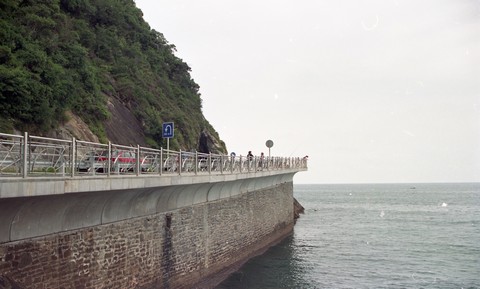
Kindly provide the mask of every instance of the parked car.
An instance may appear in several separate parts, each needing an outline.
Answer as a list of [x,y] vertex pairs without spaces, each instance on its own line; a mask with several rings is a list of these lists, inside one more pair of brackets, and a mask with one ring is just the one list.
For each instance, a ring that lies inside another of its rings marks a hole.
[[79,162],[77,166],[77,170],[80,172],[93,172],[91,171],[100,172],[105,172],[108,166],[107,162],[108,156],[107,158],[107,153],[103,152],[99,152],[91,151],[86,154]]
[[[106,172],[108,169],[108,152],[104,151],[100,152],[91,152],[87,153],[85,157],[79,162],[78,167],[78,171],[83,172],[90,172],[94,171],[100,173]],[[110,170],[113,172],[131,172],[135,170],[136,162],[136,156],[135,152],[131,151],[112,151],[110,159]],[[146,158],[142,158],[140,161],[140,166],[143,172],[148,168],[148,162]]]

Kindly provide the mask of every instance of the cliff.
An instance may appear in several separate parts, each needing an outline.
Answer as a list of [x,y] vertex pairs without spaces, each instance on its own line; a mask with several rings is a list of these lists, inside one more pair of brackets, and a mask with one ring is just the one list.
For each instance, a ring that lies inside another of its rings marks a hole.
[[138,144],[153,147],[165,146],[165,141],[161,136],[163,122],[175,121],[175,138],[170,141],[171,149],[196,150],[207,152],[226,152],[226,147],[202,113],[202,102],[198,86],[191,77],[190,68],[184,61],[175,56],[175,46],[169,43],[161,33],[151,29],[143,19],[143,15],[132,0],[54,0],[50,1],[36,0],[5,0],[0,2],[0,108],[2,112],[0,119],[0,132],[19,132],[26,131],[38,135],[67,138],[74,136],[78,139],[103,142],[110,141],[121,144]]

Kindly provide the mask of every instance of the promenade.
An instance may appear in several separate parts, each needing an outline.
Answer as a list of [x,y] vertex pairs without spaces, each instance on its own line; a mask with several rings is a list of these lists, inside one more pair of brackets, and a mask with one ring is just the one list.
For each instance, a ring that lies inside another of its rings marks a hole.
[[189,184],[225,182],[251,178],[271,176],[307,170],[307,161],[300,158],[284,157],[258,157],[234,156],[149,148],[138,146],[128,146],[110,143],[106,144],[88,142],[74,139],[68,140],[47,138],[25,134],[23,135],[0,134],[0,198],[6,198],[97,191],[133,189]]

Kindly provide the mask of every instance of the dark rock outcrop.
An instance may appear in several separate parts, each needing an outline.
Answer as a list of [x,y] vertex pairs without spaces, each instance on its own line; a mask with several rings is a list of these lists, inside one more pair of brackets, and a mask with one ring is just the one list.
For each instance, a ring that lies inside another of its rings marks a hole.
[[211,153],[218,154],[225,153],[225,151],[221,143],[219,143],[218,139],[213,136],[207,130],[203,130],[199,136],[198,147],[197,151],[203,153]]
[[304,208],[294,197],[294,220],[296,221],[300,216],[300,214],[303,214],[305,209]]

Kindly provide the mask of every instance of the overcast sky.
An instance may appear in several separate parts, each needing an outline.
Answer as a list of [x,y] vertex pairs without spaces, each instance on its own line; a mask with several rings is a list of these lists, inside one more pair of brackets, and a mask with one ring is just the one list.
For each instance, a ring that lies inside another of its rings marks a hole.
[[167,40],[177,48],[177,53],[192,69],[192,77],[200,86],[204,114],[226,143],[228,150],[244,155],[251,149],[255,155],[269,152],[264,143],[269,139],[274,141],[272,156],[309,156],[309,171],[296,174],[294,183],[450,182],[480,181],[480,0],[474,0],[267,0],[169,0],[135,0],[152,28],[164,34]]

